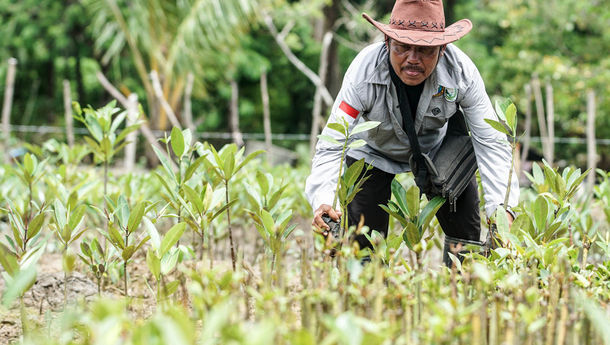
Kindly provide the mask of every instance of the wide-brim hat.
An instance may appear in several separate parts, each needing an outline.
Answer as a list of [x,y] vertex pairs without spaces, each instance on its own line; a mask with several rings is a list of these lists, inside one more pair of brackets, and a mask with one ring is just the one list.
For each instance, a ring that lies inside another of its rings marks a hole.
[[405,44],[425,46],[437,46],[447,44],[456,41],[467,34],[472,28],[472,24],[470,20],[466,19],[462,19],[445,28],[445,18],[442,0],[397,0],[393,8],[389,24],[384,24],[374,20],[370,16],[365,13],[362,14],[364,18],[389,37]]

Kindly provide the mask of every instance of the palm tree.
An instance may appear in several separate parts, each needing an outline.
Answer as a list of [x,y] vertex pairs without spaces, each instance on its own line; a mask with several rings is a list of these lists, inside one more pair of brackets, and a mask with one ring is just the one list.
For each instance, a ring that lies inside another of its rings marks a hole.
[[221,70],[226,58],[222,58],[233,51],[239,44],[239,33],[245,30],[252,21],[260,7],[259,1],[251,0],[84,0],[85,4],[93,16],[92,27],[97,36],[96,49],[103,52],[102,63],[107,64],[113,59],[118,58],[124,50],[128,49],[140,80],[146,91],[149,112],[153,128],[166,129],[168,124],[167,114],[156,100],[154,89],[149,76],[149,71],[157,71],[162,86],[163,96],[175,113],[180,108],[188,74],[193,72],[195,82],[200,93],[204,92],[203,77],[209,69]]

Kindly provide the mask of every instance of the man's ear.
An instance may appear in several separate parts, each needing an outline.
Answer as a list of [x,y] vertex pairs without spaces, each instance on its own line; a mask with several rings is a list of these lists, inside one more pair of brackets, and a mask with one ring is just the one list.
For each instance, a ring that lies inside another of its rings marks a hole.
[[386,34],[384,39],[387,51],[389,51],[390,40],[389,36],[388,37]]
[[446,45],[447,47],[446,43],[445,45],[442,45],[440,49],[440,55],[441,57],[444,53],[446,49]]

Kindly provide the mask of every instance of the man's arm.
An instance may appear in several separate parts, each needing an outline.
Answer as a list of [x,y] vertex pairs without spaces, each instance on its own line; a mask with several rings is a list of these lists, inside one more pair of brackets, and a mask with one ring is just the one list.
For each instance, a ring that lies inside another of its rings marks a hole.
[[[487,118],[496,120],[496,116],[490,100],[486,93],[484,83],[478,71],[475,67],[469,80],[469,84],[460,105],[462,106],[466,120],[470,129],[484,192],[486,214],[489,218],[498,206],[503,203],[508,183],[508,177],[512,160],[512,152],[505,135],[492,128],[484,119]],[[508,206],[514,206],[518,203],[519,195],[518,179],[513,171],[511,182]],[[509,213],[509,221],[513,218]]]

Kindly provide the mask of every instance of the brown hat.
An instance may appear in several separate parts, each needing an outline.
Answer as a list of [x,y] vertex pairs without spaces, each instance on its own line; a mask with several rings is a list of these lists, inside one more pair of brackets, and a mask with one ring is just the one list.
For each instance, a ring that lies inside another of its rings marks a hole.
[[466,35],[472,28],[472,22],[467,19],[463,19],[445,28],[445,20],[442,0],[397,0],[393,8],[389,24],[383,24],[374,20],[364,12],[363,17],[389,37],[403,43],[408,44],[426,46],[435,46],[447,44],[455,41]]

